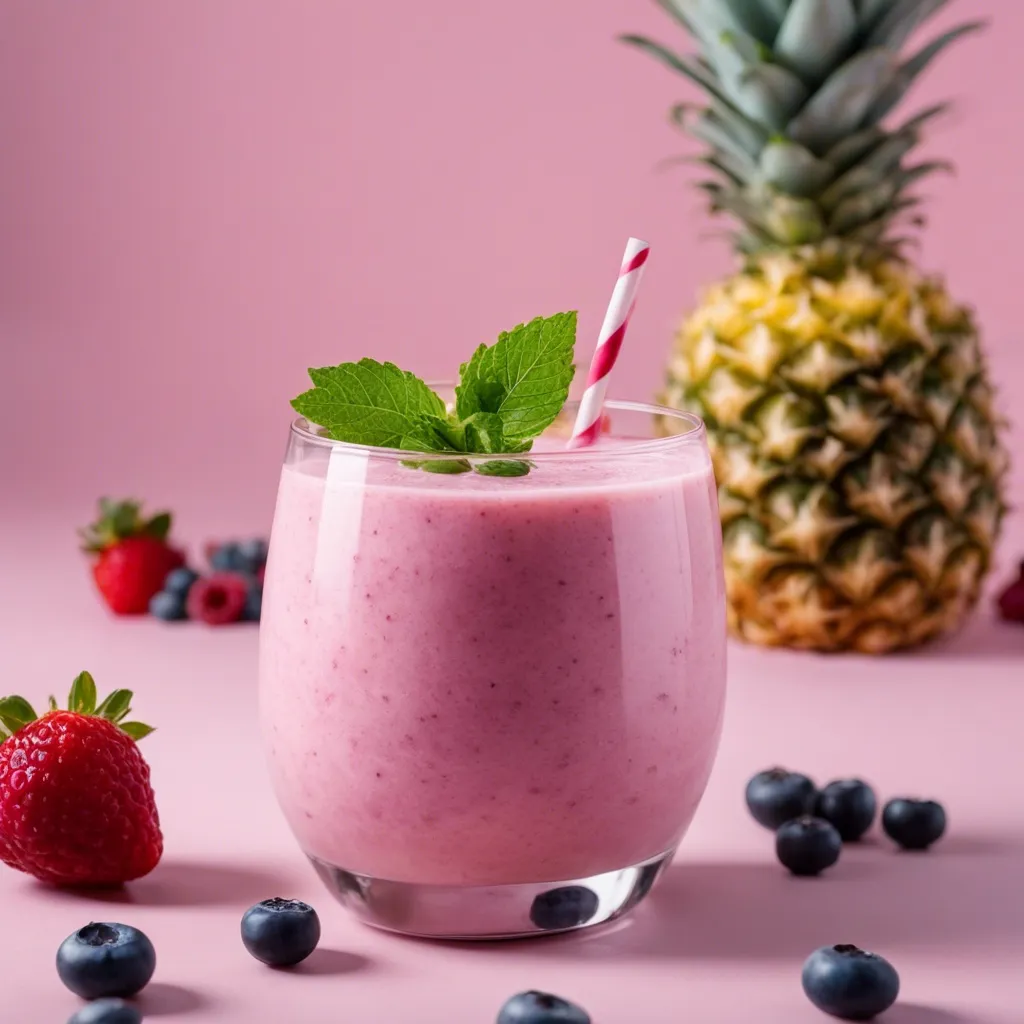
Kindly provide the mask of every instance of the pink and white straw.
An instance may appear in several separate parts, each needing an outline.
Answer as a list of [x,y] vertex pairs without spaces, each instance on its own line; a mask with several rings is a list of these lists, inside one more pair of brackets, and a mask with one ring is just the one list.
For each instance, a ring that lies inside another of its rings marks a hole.
[[648,243],[636,238],[630,238],[627,244],[619,274],[602,326],[569,444],[570,448],[584,447],[595,442],[601,434],[602,410],[610,373],[614,366],[632,314],[644,267],[650,251]]

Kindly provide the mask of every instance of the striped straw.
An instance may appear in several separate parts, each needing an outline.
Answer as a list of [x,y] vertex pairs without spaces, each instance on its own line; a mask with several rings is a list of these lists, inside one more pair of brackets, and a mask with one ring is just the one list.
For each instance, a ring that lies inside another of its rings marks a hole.
[[647,242],[631,237],[627,244],[619,274],[602,326],[569,444],[570,448],[586,447],[596,441],[601,431],[602,409],[607,388],[608,378],[618,356],[633,311],[640,282],[650,249]]

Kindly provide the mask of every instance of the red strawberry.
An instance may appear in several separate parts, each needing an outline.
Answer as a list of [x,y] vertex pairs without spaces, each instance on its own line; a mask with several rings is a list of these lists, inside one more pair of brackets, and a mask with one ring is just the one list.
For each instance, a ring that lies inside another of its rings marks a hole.
[[131,691],[117,689],[97,707],[95,682],[85,671],[73,682],[67,711],[59,709],[51,696],[50,711],[39,718],[23,697],[0,698],[0,732],[5,738],[0,747],[0,860],[43,881],[63,885],[114,885],[149,874],[161,858],[163,843],[148,767],[135,742],[153,730],[142,723],[122,721],[130,711]]
[[101,498],[99,520],[82,532],[84,551],[97,555],[93,568],[94,578],[102,596],[115,613],[125,615],[146,613],[151,597],[161,590],[169,572],[185,563],[183,555],[168,545],[166,540],[171,526],[171,515],[165,511],[147,520],[141,519],[139,503],[130,501],[116,503]]
[[211,625],[219,625],[237,622],[241,619],[245,606],[249,586],[246,577],[236,573],[222,572],[203,577],[195,581],[189,591],[186,603],[188,618],[199,620]]

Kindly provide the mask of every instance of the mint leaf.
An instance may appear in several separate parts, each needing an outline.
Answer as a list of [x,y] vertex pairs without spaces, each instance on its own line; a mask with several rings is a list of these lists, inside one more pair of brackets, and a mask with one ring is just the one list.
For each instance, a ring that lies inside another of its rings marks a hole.
[[497,460],[478,464],[475,468],[477,473],[485,476],[516,477],[528,474],[532,465],[527,461]]
[[491,412],[479,412],[472,415],[464,424],[464,431],[466,450],[471,453],[490,454],[507,452],[512,453],[527,451],[531,448],[533,442],[505,437],[504,424],[500,414]]
[[[554,421],[563,408],[574,373],[573,356],[576,326],[575,311],[532,320],[500,335],[492,346],[481,345],[460,371],[455,410],[450,413],[442,400],[422,380],[390,363],[381,363],[371,359],[308,370],[314,386],[292,401],[293,408],[335,440],[420,453],[515,454],[529,452],[535,438]],[[530,472],[531,462],[507,459],[473,466],[468,458],[438,460],[408,459],[401,464],[433,473],[463,473],[475,469],[484,476],[520,476]],[[150,526],[163,527],[158,517]]]
[[393,446],[404,450],[429,452],[434,451],[460,451],[464,450],[460,442],[460,435],[455,424],[445,417],[432,414],[428,415],[417,415],[399,444]]
[[[416,376],[390,363],[381,363],[367,358],[354,363],[308,370],[314,387],[291,402],[296,411],[324,429],[332,439],[375,447],[402,448],[413,446],[412,450],[435,450],[435,435],[429,427],[431,417],[446,419],[447,411],[441,398]],[[421,421],[423,417],[428,418],[428,426]]]
[[431,473],[453,475],[472,471],[472,465],[465,459],[444,459],[442,460],[427,460],[417,464],[418,468]]
[[493,346],[481,345],[460,371],[460,382],[456,390],[456,413],[463,422],[479,413],[492,413],[500,416],[505,443],[531,441],[553,422],[565,403],[574,373],[573,356],[577,314],[572,311],[533,320],[501,335]]

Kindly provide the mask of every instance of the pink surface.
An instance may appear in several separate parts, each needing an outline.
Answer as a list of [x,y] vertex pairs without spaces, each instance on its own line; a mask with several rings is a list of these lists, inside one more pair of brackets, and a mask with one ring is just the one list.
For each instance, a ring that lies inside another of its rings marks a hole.
[[[63,1021],[76,1005],[53,971],[53,953],[64,936],[91,919],[121,919],[147,930],[159,950],[157,974],[144,1003],[156,1020],[229,1024],[290,1020],[321,1024],[347,1020],[381,1024],[491,1024],[504,997],[530,985],[555,990],[588,1006],[596,1024],[824,1024],[798,988],[802,958],[820,944],[851,941],[889,956],[902,975],[904,1004],[882,1019],[888,1024],[1020,1024],[1024,943],[1024,807],[1018,791],[1022,765],[1019,724],[1024,718],[1024,628],[998,625],[984,608],[960,638],[920,654],[886,659],[824,658],[733,647],[725,728],[718,764],[677,865],[632,919],[611,930],[573,938],[481,948],[444,947],[379,935],[352,922],[331,901],[301,857],[271,796],[262,760],[256,716],[256,630],[111,620],[98,605],[69,539],[73,520],[52,516],[29,531],[0,537],[0,607],[4,608],[0,679],[34,699],[65,686],[81,667],[91,668],[102,688],[134,687],[138,713],[160,729],[144,741],[167,837],[166,859],[153,875],[131,887],[121,903],[52,892],[0,868],[0,897],[8,930],[3,963],[5,1020]],[[931,794],[945,802],[951,823],[948,838],[927,855],[898,855],[881,839],[845,852],[839,866],[820,880],[790,880],[773,861],[771,836],[750,822],[742,805],[742,787],[750,773],[780,761],[823,780],[857,773],[875,783],[882,795]],[[317,904],[324,921],[323,949],[297,974],[273,973],[249,958],[238,940],[238,919],[247,904],[277,894],[298,896]],[[1009,543],[1024,551],[1024,531],[1018,523]]]

